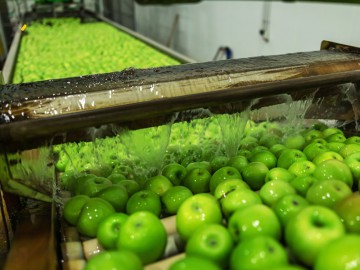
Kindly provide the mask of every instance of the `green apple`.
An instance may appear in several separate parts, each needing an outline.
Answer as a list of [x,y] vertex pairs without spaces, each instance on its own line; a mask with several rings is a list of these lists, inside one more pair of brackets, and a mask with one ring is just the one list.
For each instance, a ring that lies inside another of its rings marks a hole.
[[78,221],[79,215],[84,205],[89,201],[90,197],[89,197],[85,195],[75,195],[65,202],[63,210],[63,216],[67,223],[75,227]]
[[106,178],[112,173],[113,169],[111,165],[103,163],[100,163],[95,165],[93,164],[89,164],[84,166],[83,171],[84,172],[88,174],[93,174],[99,177],[103,177]]
[[237,210],[250,205],[257,204],[261,204],[262,202],[261,198],[260,198],[259,194],[258,194],[250,189],[244,188],[246,189],[236,189],[228,193],[220,202],[222,211],[225,217],[228,218]]
[[125,180],[119,181],[117,185],[124,187],[127,192],[129,197],[130,197],[136,192],[141,190],[141,188],[138,182],[134,180],[127,179]]
[[[244,167],[248,164],[248,159],[243,155],[239,155],[239,154],[235,156],[230,158],[227,164],[227,166],[230,166],[236,168],[240,173]],[[250,153],[249,157],[251,155]]]
[[336,159],[340,161],[343,161],[343,157],[338,153],[333,151],[326,151],[328,152],[323,152],[317,155],[312,161],[315,165],[317,165],[326,160],[332,159]]
[[86,262],[84,270],[93,270],[104,269],[121,270],[125,269],[128,270],[143,270],[143,265],[139,257],[134,253],[126,250],[116,251],[106,251],[98,253],[93,256]]
[[305,197],[308,190],[316,181],[318,181],[315,177],[307,175],[302,175],[304,176],[299,176],[293,179],[290,183],[294,188],[298,194],[304,197]]
[[303,149],[303,153],[306,155],[307,159],[311,161],[319,154],[323,152],[325,152],[329,151],[328,147],[326,145],[319,143],[310,143]]
[[292,134],[286,137],[285,138],[283,142],[284,146],[290,149],[296,149],[301,150],[305,147],[306,141],[305,137],[303,135],[299,134]]
[[192,145],[187,145],[181,149],[181,155],[180,159],[182,160],[188,157],[192,157],[190,158],[194,161],[200,160],[200,159],[202,155],[202,150],[200,146],[195,144],[190,144]]
[[278,266],[284,266],[288,264],[288,258],[287,253],[284,247],[275,239],[269,236],[261,235],[241,241],[234,249],[231,255],[230,264],[232,270],[242,270],[249,269],[258,270],[269,269],[273,269]]
[[255,137],[253,138],[259,139],[263,136],[264,136],[266,129],[267,128],[263,126],[265,125],[256,124],[258,125],[253,126],[247,130],[246,130],[245,134],[247,137],[250,136]]
[[291,165],[292,164],[297,161],[307,160],[307,158],[305,154],[300,150],[296,149],[287,149],[282,152],[277,161],[277,167],[288,169]]
[[182,160],[181,158],[181,162],[180,164],[185,167],[186,167],[191,163],[195,162],[200,161],[201,156],[199,157],[196,155],[192,156],[194,155],[187,155],[189,156],[185,156]]
[[313,174],[313,176],[319,180],[324,180],[335,179],[343,181],[351,188],[353,184],[353,177],[351,171],[347,165],[343,162],[335,159],[330,159],[332,160],[328,160],[321,162],[323,163],[318,164]]
[[352,191],[348,185],[344,182],[340,180],[332,179],[327,180],[318,181],[313,184],[308,190],[306,194],[306,200],[311,204],[321,205],[329,207],[333,207],[337,202],[350,195]]
[[288,182],[289,182],[296,177],[286,169],[280,167],[276,167],[269,170],[265,178],[265,182],[269,182],[269,181],[278,179],[281,180]]
[[113,173],[107,177],[113,184],[117,184],[121,181],[126,179],[124,175],[119,173]]
[[265,235],[273,237],[275,239],[280,239],[281,233],[281,225],[276,215],[271,208],[265,205],[261,204],[254,204],[240,209],[234,212],[229,219],[228,224],[228,229],[235,243],[238,243],[246,239],[250,239],[260,235]]
[[165,163],[167,161],[169,162],[164,164],[178,163],[180,161],[181,155],[181,150],[179,146],[175,145],[169,145],[166,150],[164,161],[165,159]]
[[360,207],[359,209],[360,201],[360,196],[359,192],[356,192],[344,198],[336,203],[333,208],[336,213],[340,216],[341,220],[345,226],[347,232],[359,234],[360,232]]
[[112,173],[116,173],[124,175],[126,179],[133,179],[134,177],[134,172],[133,168],[128,165],[120,164],[116,166],[115,167],[112,172]]
[[216,270],[221,270],[222,268],[213,262],[209,260],[196,256],[187,256],[177,260],[171,264],[169,270],[176,270],[197,269]]
[[212,173],[212,168],[210,164],[210,162],[206,161],[197,161],[199,162],[194,162],[190,163],[186,166],[186,170],[189,171],[191,171],[193,169],[202,168],[206,169],[209,173]]
[[262,202],[267,205],[271,207],[275,202],[283,196],[287,194],[296,194],[296,190],[292,187],[290,183],[279,179],[275,179],[264,184],[261,188],[259,192],[260,197]]
[[239,147],[242,148],[247,148],[245,147],[249,144],[254,144],[252,143],[258,144],[259,140],[256,138],[252,136],[245,136],[245,137],[241,139]]
[[167,234],[164,225],[158,217],[150,212],[146,211],[139,211],[130,215],[120,228],[117,244],[118,250],[127,250],[133,252],[138,255],[143,264],[154,262],[163,256],[167,243]]
[[326,207],[317,205],[318,206],[309,206],[305,207],[301,210],[290,220],[285,228],[285,241],[292,255],[301,263],[309,267],[313,266],[316,259],[321,250],[325,248],[332,241],[343,236],[345,233],[345,229],[340,219],[334,211]]
[[191,236],[186,244],[185,248],[185,252],[186,256],[192,256],[201,257],[210,261],[212,261],[218,265],[222,268],[226,268],[228,265],[231,252],[233,248],[233,241],[229,232],[223,225],[217,224],[204,224],[197,229]]
[[338,142],[343,143],[347,140],[346,139],[345,135],[338,133],[334,134],[333,134],[325,138],[325,139],[328,143],[331,142]]
[[251,157],[250,156],[249,162],[261,162],[267,166],[269,170],[275,167],[277,163],[277,159],[275,155],[271,152],[267,150],[263,150],[255,152]]
[[327,128],[322,131],[323,135],[324,138],[328,138],[330,136],[335,134],[339,134],[344,135],[343,131],[341,129],[334,127],[329,127]]
[[235,168],[230,166],[227,166],[223,167],[214,172],[210,180],[210,192],[213,194],[218,184],[219,184],[227,179],[232,179],[236,178],[238,179],[242,179],[240,172]]
[[309,144],[313,143],[317,143],[321,144],[325,146],[327,146],[328,143],[325,139],[321,138],[315,138],[317,139],[313,139]]
[[244,149],[240,149],[237,153],[237,155],[239,155],[243,156],[247,159],[249,159],[252,155],[252,154],[251,150]]
[[264,146],[270,149],[273,146],[281,143],[281,137],[279,135],[272,133],[266,133],[268,134],[264,134],[259,140],[259,144]]
[[290,166],[288,169],[289,172],[296,177],[298,176],[307,175],[312,175],[314,172],[316,168],[316,165],[312,162],[308,160],[300,160],[302,161],[297,161],[290,165]]
[[336,152],[338,153],[340,150],[345,144],[346,143],[336,142],[330,142],[326,144],[327,148],[331,151]]
[[355,136],[351,136],[346,139],[345,144],[360,144],[360,136],[357,136],[353,135]]
[[269,150],[268,148],[264,146],[259,145],[257,146],[253,149],[251,150],[252,154],[253,155],[258,152],[264,151],[268,151]]
[[266,121],[259,123],[259,125],[263,125],[266,131],[271,134],[278,134],[280,137],[283,133],[283,128],[281,124],[275,121],[271,122],[269,121]]
[[123,213],[113,213],[105,218],[99,223],[96,235],[100,245],[107,250],[115,250],[117,246],[117,241],[120,227],[124,224],[128,217],[128,215]]
[[229,157],[222,155],[218,155],[211,159],[210,164],[212,171],[214,172],[223,167],[227,166],[228,163],[230,159]]
[[351,269],[355,270],[360,268],[360,236],[356,234],[349,234],[335,240],[331,242],[320,251],[315,261],[314,270],[330,270],[347,269]]
[[126,190],[122,185],[114,184],[113,185],[106,187],[102,189],[97,193],[96,193],[94,197],[98,197],[103,199],[109,202],[114,208],[117,212],[124,212],[125,210],[128,199],[128,194]]
[[164,207],[163,207],[166,214],[171,215],[172,215],[176,214],[180,206],[185,200],[193,195],[193,194],[190,189],[184,186],[174,186],[170,188],[161,196],[161,201]]
[[167,190],[173,186],[173,185],[169,179],[162,175],[156,175],[158,176],[154,176],[146,180],[144,184],[144,189],[153,191],[154,192],[159,196],[162,196]]
[[310,129],[306,131],[305,131],[303,136],[304,136],[306,143],[307,144],[311,142],[313,140],[317,138],[322,138],[323,136],[322,132],[320,130],[314,129]]
[[185,241],[187,241],[195,230],[199,227],[204,224],[220,224],[222,221],[222,214],[219,203],[217,201],[214,196],[206,193],[202,193],[194,195],[183,202],[178,210],[176,217],[176,228],[181,238]]
[[82,182],[78,182],[76,190],[77,190],[77,194],[81,194],[86,195],[90,197],[94,196],[97,193],[102,189],[104,188],[112,185],[112,183],[109,179],[102,177],[94,176],[92,176],[86,180]]
[[135,193],[128,199],[126,207],[126,213],[128,214],[132,214],[139,211],[148,211],[159,217],[161,213],[162,208],[161,204],[161,200],[159,196],[154,192],[150,190],[141,190]]
[[235,190],[240,189],[250,189],[249,185],[244,181],[239,179],[227,179],[219,184],[216,188],[214,192],[214,196],[220,203],[223,198],[224,198],[230,193]]
[[294,217],[300,210],[309,205],[309,203],[301,196],[297,194],[286,194],[277,200],[272,206],[273,211],[274,211],[278,218],[283,228],[286,227],[290,219]]
[[279,157],[284,150],[289,149],[282,144],[276,144],[274,145],[269,149],[278,159]]
[[260,146],[259,145],[258,142],[249,142],[245,143],[241,142],[239,147],[241,147],[238,149],[243,150],[253,151],[256,147]]
[[116,212],[112,205],[108,202],[100,198],[91,198],[84,204],[79,214],[77,222],[76,227],[79,233],[85,236],[90,237],[95,237],[96,235],[99,224],[103,219],[112,214]]
[[357,152],[346,157],[344,161],[344,163],[348,166],[352,173],[353,177],[353,179],[359,181],[360,179],[360,152]]
[[307,270],[307,269],[299,265],[293,265],[289,264],[289,265],[280,266],[276,267],[272,267],[271,270]]
[[358,144],[345,144],[339,151],[338,153],[344,158],[346,158],[348,156],[357,152],[360,152],[360,145]]
[[212,176],[209,171],[205,168],[202,168],[198,167],[200,168],[195,168],[191,170],[187,170],[187,174],[185,176],[182,181],[182,185],[190,189],[193,194],[202,193],[206,193],[210,191],[210,180]]
[[251,189],[256,190],[258,190],[264,185],[266,176],[269,171],[268,167],[264,164],[261,162],[252,162],[245,166],[241,173],[242,175],[242,179],[249,185]]
[[180,185],[183,178],[186,174],[186,172],[187,172],[185,167],[178,163],[170,163],[163,168],[161,174],[171,181],[171,183],[175,186]]
[[[92,180],[92,184],[94,181],[93,179],[97,178],[97,176],[93,174],[87,174],[81,173],[79,174],[75,174],[73,179],[71,183],[69,183],[69,189],[72,195],[77,195],[82,194],[83,190],[82,186],[89,180]],[[111,183],[110,179],[109,181],[109,182]]]

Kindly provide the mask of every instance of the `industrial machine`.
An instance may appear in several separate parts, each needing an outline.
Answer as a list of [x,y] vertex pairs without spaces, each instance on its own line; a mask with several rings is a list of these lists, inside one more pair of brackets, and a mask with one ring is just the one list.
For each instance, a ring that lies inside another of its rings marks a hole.
[[[48,256],[40,256],[47,267],[54,266],[57,261],[59,240],[54,232],[58,230],[56,214],[56,201],[52,200],[54,195],[56,172],[51,161],[48,165],[53,175],[45,181],[36,179],[36,175],[22,179],[13,178],[17,165],[41,158],[41,152],[32,150],[51,145],[74,141],[90,141],[95,138],[89,135],[89,128],[101,129],[107,132],[98,132],[96,136],[115,136],[114,127],[125,127],[129,129],[135,129],[166,124],[180,112],[182,116],[174,121],[187,121],[195,116],[193,109],[205,108],[212,113],[225,113],[230,114],[243,111],[250,106],[252,113],[250,118],[257,122],[266,119],[283,119],[290,112],[280,107],[290,103],[308,101],[306,107],[299,107],[297,113],[302,115],[306,119],[325,119],[335,121],[347,132],[358,134],[358,104],[360,73],[360,56],[357,48],[324,41],[319,51],[274,56],[191,64],[140,70],[132,69],[119,72],[17,85],[8,84],[1,87],[1,109],[2,123],[0,127],[0,139],[2,147],[1,162],[3,169],[1,174],[2,186],[4,190],[48,202],[46,216],[42,211],[31,213],[29,217],[40,216],[48,221],[41,220],[41,230],[37,222],[33,227],[40,237],[52,237],[44,243]],[[10,252],[10,262],[12,252],[16,254],[16,240],[13,248]],[[86,102],[79,108],[78,103],[85,98]]]
[[[117,137],[123,130],[135,130],[185,122],[220,114],[233,115],[248,112],[247,116],[254,122],[291,119],[306,123],[329,122],[341,128],[348,134],[359,134],[360,49],[350,46],[324,40],[319,50],[280,55],[197,63],[154,42],[111,22],[104,17],[96,16],[101,20],[110,23],[163,52],[181,61],[181,65],[143,69],[130,68],[123,71],[19,84],[10,84],[21,37],[20,30],[15,36],[3,73],[6,84],[0,86],[0,178],[2,191],[1,204],[0,236],[3,244],[2,250],[8,252],[5,269],[59,269],[81,269],[89,256],[88,251],[95,253],[100,250],[96,242],[84,240],[61,220],[61,206],[67,195],[61,188],[61,174],[55,166],[56,158],[55,147],[74,142],[94,142],[98,139]],[[157,265],[149,265],[147,269],[166,269],[170,261],[177,255],[175,251]],[[174,234],[173,223],[168,227],[168,234]],[[89,249],[88,244],[96,244]]]

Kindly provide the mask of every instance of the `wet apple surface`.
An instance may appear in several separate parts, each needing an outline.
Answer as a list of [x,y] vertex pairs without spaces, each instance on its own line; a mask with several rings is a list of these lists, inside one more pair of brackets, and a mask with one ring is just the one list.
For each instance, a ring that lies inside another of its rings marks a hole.
[[[293,134],[281,123],[254,122],[250,120],[244,127],[237,151],[231,151],[226,147],[217,116],[204,119],[195,119],[190,122],[178,122],[171,125],[171,134],[164,148],[159,150],[157,140],[164,136],[153,136],[151,141],[122,140],[123,134],[86,143],[71,143],[54,146],[54,150],[57,154],[59,179],[68,182],[61,186],[69,191],[71,196],[64,206],[64,223],[71,227],[85,219],[79,214],[89,201],[99,197],[114,205],[106,214],[109,218],[99,225],[101,237],[113,243],[115,238],[118,244],[104,244],[100,253],[128,251],[139,258],[145,269],[151,269],[152,263],[169,261],[165,269],[181,269],[186,266],[193,267],[205,260],[211,269],[324,269],[328,264],[323,250],[329,250],[333,255],[338,248],[335,243],[356,245],[358,241],[360,213],[358,209],[359,194],[358,149],[360,145],[356,137],[348,137],[336,128],[317,125],[302,128]],[[133,230],[141,240],[141,231],[156,219],[160,221],[153,229],[153,239],[163,239],[150,249],[156,251],[156,256],[150,256],[147,249],[131,245],[128,234]],[[344,246],[335,265],[339,270],[351,264],[359,268],[360,255],[355,252],[346,253]],[[119,234],[128,218],[145,211],[152,221],[127,225],[128,233]],[[133,191],[121,185],[127,181],[138,184],[137,189]],[[100,170],[89,170],[92,166],[98,168],[102,166],[113,168],[110,173]],[[89,148],[96,154],[96,160],[92,154],[78,156]],[[145,160],[156,156],[161,163],[152,163]],[[168,232],[168,244],[164,244],[164,231]],[[120,190],[123,195],[109,192],[112,188]],[[144,134],[155,131],[150,128],[139,131]],[[276,140],[268,135],[276,129]],[[118,222],[114,213],[124,214]],[[127,137],[138,131],[127,131]],[[83,228],[79,235],[87,233]],[[171,243],[177,243],[174,251]],[[157,133],[165,129],[157,128]],[[111,253],[108,258],[117,255]],[[143,154],[145,148],[149,153]]]

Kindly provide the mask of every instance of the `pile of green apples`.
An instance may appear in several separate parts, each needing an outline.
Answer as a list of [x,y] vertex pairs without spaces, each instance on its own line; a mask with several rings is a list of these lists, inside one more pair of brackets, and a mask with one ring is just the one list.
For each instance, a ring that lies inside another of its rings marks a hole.
[[14,73],[13,83],[33,82],[52,79],[64,78],[118,71],[128,68],[147,68],[180,64],[180,62],[164,54],[143,42],[124,32],[117,29],[106,23],[97,21],[81,23],[80,18],[49,18],[31,22],[22,37]]
[[[248,120],[243,130],[235,155],[230,156],[226,153],[217,117],[173,124],[160,169],[145,173],[149,168],[137,171],[142,165],[140,156],[130,158],[126,147],[118,136],[95,141],[92,151],[84,151],[91,147],[89,143],[71,144],[58,146],[55,150],[59,157],[57,166],[62,180],[62,188],[68,190],[72,196],[64,203],[63,216],[68,225],[75,226],[83,237],[97,238],[104,250],[87,261],[86,269],[140,269],[163,258],[169,237],[161,220],[172,216],[182,245],[185,256],[177,260],[170,266],[169,270],[190,269],[222,269],[243,270],[258,269],[297,270],[306,269],[325,270],[360,269],[360,196],[359,191],[360,169],[360,136],[348,136],[339,128],[319,123],[301,128],[293,128],[278,122],[264,122],[258,123]],[[98,161],[91,163],[87,160],[82,168],[77,161],[90,157]],[[110,154],[111,159],[99,160],[101,152]]]

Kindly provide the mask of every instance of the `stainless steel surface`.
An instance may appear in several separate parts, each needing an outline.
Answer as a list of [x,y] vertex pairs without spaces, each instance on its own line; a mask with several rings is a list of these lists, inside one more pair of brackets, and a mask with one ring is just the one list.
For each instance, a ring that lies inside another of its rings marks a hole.
[[11,83],[13,73],[18,51],[22,33],[21,29],[21,25],[19,25],[12,42],[5,62],[2,70],[4,78],[5,83]]
[[133,31],[132,30],[117,23],[112,21],[101,15],[95,15],[96,17],[102,21],[106,22],[118,29],[125,32],[138,39],[153,47],[166,54],[178,60],[182,63],[196,63],[196,61],[171,49],[137,32]]

